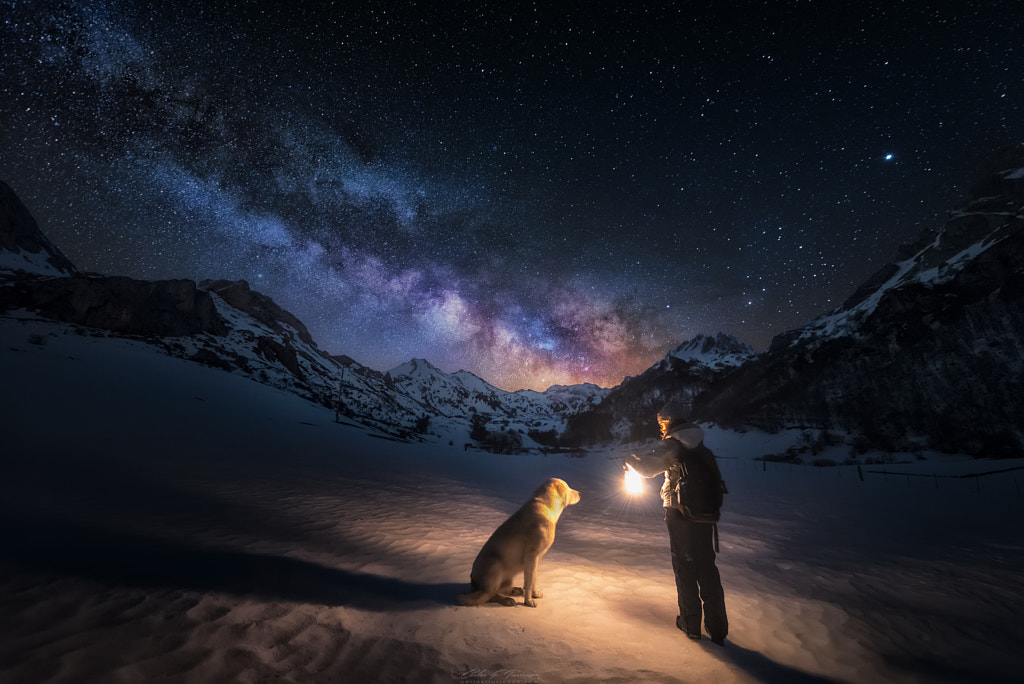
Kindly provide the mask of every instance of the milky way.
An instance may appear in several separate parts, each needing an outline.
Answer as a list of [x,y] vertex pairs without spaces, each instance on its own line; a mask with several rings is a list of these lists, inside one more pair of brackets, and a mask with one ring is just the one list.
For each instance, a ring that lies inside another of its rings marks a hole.
[[244,279],[305,321],[321,347],[382,370],[421,356],[449,372],[464,368],[507,390],[588,381],[608,386],[642,370],[694,333],[728,332],[757,347],[835,306],[922,229],[937,225],[966,189],[984,155],[1022,136],[1024,21],[1016,3],[807,3],[667,3],[656,9],[614,3],[519,3],[512,11],[495,3],[60,2],[0,0],[0,29],[5,58],[0,86],[0,174],[27,203],[49,236],[82,269],[141,278]]

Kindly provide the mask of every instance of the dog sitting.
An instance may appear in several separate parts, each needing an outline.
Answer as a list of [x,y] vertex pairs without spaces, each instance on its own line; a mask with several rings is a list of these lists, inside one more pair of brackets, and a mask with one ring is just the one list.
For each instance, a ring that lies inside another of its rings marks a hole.
[[[580,502],[580,494],[561,479],[552,478],[536,490],[532,498],[495,530],[477,555],[471,570],[471,593],[459,596],[459,603],[466,606],[477,606],[491,601],[510,606],[517,605],[514,596],[523,595],[525,606],[536,607],[535,598],[543,598],[537,583],[537,569],[540,560],[553,543],[557,521],[566,507]],[[523,591],[512,587],[513,579],[520,573],[524,575]]]

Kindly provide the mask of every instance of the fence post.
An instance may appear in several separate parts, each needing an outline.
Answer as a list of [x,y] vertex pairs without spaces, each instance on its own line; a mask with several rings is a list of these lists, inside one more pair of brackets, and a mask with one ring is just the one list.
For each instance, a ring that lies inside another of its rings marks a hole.
[[860,465],[858,463],[857,470],[860,481],[864,482],[864,478],[862,469]]

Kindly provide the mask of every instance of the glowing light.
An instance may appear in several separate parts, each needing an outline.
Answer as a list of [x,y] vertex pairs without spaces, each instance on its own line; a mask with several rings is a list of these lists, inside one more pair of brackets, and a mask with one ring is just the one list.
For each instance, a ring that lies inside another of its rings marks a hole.
[[639,473],[629,465],[627,463],[625,474],[625,490],[631,495],[638,495],[643,493],[643,479]]

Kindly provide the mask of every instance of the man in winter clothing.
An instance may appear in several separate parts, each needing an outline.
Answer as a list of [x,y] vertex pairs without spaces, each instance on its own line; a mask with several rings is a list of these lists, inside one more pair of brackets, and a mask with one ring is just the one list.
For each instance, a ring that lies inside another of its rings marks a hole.
[[710,469],[721,483],[722,478],[713,454],[703,444],[703,430],[690,421],[688,411],[678,403],[670,402],[660,410],[657,417],[663,440],[650,452],[641,456],[631,455],[626,462],[644,477],[651,477],[664,472],[665,478],[661,491],[667,524],[680,613],[676,620],[676,626],[694,640],[701,639],[701,618],[714,644],[723,644],[729,630],[722,585],[716,564],[713,537],[715,525],[690,520],[678,509],[680,481],[684,481],[682,461],[683,450],[689,450],[688,457],[700,459],[702,465]]

